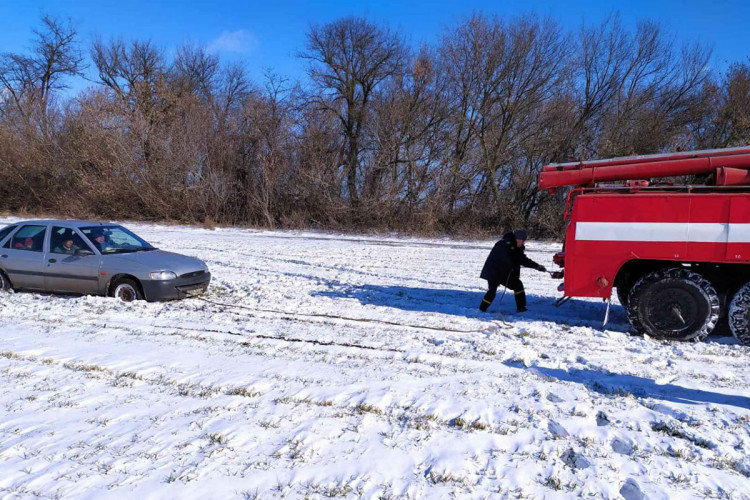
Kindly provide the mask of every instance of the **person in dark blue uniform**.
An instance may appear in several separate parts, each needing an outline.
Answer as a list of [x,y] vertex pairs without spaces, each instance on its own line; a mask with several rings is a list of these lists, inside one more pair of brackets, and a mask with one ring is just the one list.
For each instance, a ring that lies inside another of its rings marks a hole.
[[528,234],[523,230],[505,233],[502,239],[495,244],[483,267],[480,277],[488,281],[488,290],[480,305],[480,310],[486,312],[496,295],[498,287],[502,285],[513,291],[518,312],[526,312],[526,296],[523,284],[520,279],[520,267],[532,268],[542,272],[546,272],[546,268],[530,259],[525,254],[525,242]]

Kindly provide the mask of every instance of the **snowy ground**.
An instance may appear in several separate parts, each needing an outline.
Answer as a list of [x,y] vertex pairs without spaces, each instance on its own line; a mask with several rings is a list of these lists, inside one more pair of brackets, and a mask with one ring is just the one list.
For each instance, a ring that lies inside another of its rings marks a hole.
[[[477,276],[491,243],[220,229],[128,225],[158,247],[204,258],[215,276],[207,299],[244,306],[230,309],[194,299],[167,304],[121,303],[107,298],[50,296],[24,293],[0,295],[0,497],[31,496],[162,498],[215,497],[349,497],[382,498],[499,497],[552,498],[574,496],[649,498],[750,498],[750,350],[725,337],[698,344],[672,344],[630,336],[624,312],[618,305],[606,330],[599,329],[605,305],[594,301],[572,301],[559,310],[552,307],[557,283],[539,272],[524,270],[531,311],[514,317],[511,295],[482,315],[478,310],[483,282]],[[529,256],[550,267],[555,245],[530,244]],[[506,314],[510,328],[498,322],[498,310]]]

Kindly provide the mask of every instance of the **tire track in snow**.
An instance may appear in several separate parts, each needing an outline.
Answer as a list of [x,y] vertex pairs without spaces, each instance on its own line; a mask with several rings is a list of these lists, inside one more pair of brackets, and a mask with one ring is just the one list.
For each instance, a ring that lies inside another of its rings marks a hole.
[[[508,360],[493,358],[483,360],[449,357],[445,357],[438,354],[439,360],[427,361],[412,357],[388,358],[389,361],[401,361],[407,365],[420,364],[436,369],[436,373],[425,375],[408,371],[417,378],[436,379],[446,376],[445,367],[453,376],[460,375],[468,380],[475,379],[480,376],[497,378],[500,374],[493,367]],[[144,330],[144,336],[154,333],[151,328],[167,330],[163,335],[177,335],[188,340],[197,340],[194,336],[175,334],[173,330],[180,330],[194,332],[199,334],[216,333],[246,337],[243,333],[212,329],[154,325],[131,325],[108,322],[101,323],[87,322],[88,326],[119,329],[129,334],[135,329]],[[229,389],[209,384],[188,384],[175,381],[165,382],[162,376],[144,378],[132,371],[124,371],[128,377],[146,381],[155,381],[164,386],[176,387],[184,393],[186,388],[197,394],[229,394],[246,388]],[[462,412],[448,419],[441,419],[429,414],[416,414],[413,418],[417,427],[424,426],[426,422],[439,421],[451,427],[467,427],[471,430],[486,430],[490,428],[475,418],[469,421],[464,418]],[[319,406],[335,406],[331,400],[317,400],[306,397],[298,397],[293,394],[275,398],[287,403],[295,403]],[[97,368],[96,364],[84,361],[67,364],[66,368],[94,371],[108,371]],[[361,402],[359,411],[388,415],[392,414],[395,409],[383,410]],[[391,415],[391,419],[404,420],[403,413],[414,412],[413,405],[399,405],[401,415]],[[290,378],[277,373],[261,379],[269,381],[285,380],[298,381],[295,377]],[[546,380],[550,378],[531,369],[524,373],[524,377]],[[308,380],[305,385],[305,390],[309,390],[311,382],[319,389],[327,384],[322,380]],[[508,429],[496,427],[492,432],[506,434]],[[467,366],[462,370],[458,369],[460,364],[464,364],[468,361],[472,361],[471,366]],[[517,378],[517,374],[507,373],[501,377]],[[362,358],[365,364],[373,362],[371,358]],[[358,385],[359,376],[354,376],[354,386]],[[562,381],[567,385],[578,385],[578,383]],[[235,343],[228,343],[232,347],[239,345]],[[274,337],[270,340],[286,340]],[[256,379],[253,384],[257,385],[260,380]],[[353,384],[346,382],[344,388]],[[351,408],[350,404],[340,408]],[[451,368],[445,364],[455,364]],[[339,393],[348,391],[339,389]],[[320,345],[319,341],[311,344]],[[610,395],[602,395],[598,397],[607,397]],[[398,353],[406,354],[405,350]],[[639,397],[638,404],[642,405]],[[359,347],[346,345],[345,347]],[[263,335],[262,339],[269,338]],[[286,350],[284,356],[289,354]],[[467,402],[473,401],[469,398]]]
[[[224,267],[232,269],[237,269],[245,271],[249,270],[272,275],[279,275],[304,279],[317,282],[341,284],[340,281],[329,278],[306,274],[286,271],[281,271],[255,266],[232,264],[218,260],[208,258],[204,260],[212,266]],[[398,281],[404,280],[417,283],[422,285],[441,286],[451,286],[454,290],[471,291],[475,291],[479,292],[481,290],[474,288],[468,288],[450,282],[425,280],[408,276],[393,276],[383,275],[376,273],[370,273],[351,271],[342,268],[334,267],[328,270],[338,270],[345,273],[358,274],[374,278],[381,278],[385,277]],[[309,266],[323,269],[323,266],[318,266],[310,263]]]
[[[263,313],[280,314],[294,317],[291,319],[295,320],[300,316],[320,318],[332,319],[365,323],[379,324],[414,329],[418,329],[442,332],[467,334],[476,333],[483,333],[491,328],[469,330],[463,329],[445,328],[426,325],[417,325],[370,318],[355,318],[338,315],[321,313],[317,313],[287,312],[278,310],[255,308],[238,304],[221,303],[200,297],[196,299],[213,305],[228,308],[235,308]],[[251,314],[248,315],[252,317],[258,317]]]
[[[257,347],[246,343],[221,340],[212,336],[217,334],[237,337],[244,340],[267,340],[288,343],[309,345],[315,347],[336,347],[389,354],[400,354],[404,356],[381,358],[393,362],[398,361],[411,365],[416,364],[434,368],[438,367],[445,368],[450,367],[449,373],[467,373],[476,374],[483,369],[478,365],[461,369],[460,365],[467,362],[478,363],[490,362],[494,364],[504,360],[488,354],[485,358],[453,356],[431,351],[425,352],[416,352],[410,350],[353,343],[332,342],[309,339],[259,334],[253,332],[191,327],[179,325],[165,325],[151,324],[139,325],[106,320],[99,322],[86,320],[85,325],[91,327],[119,330],[128,334],[135,333],[146,338],[151,334],[182,337],[187,340],[212,340],[214,345],[222,343],[230,347]],[[60,320],[39,318],[34,321],[60,327]],[[283,358],[289,351],[277,354],[270,354],[258,349],[258,355],[279,357]],[[298,351],[301,355],[299,359],[314,362],[324,362],[314,357],[306,357],[303,351]],[[357,357],[364,363],[371,363],[374,358],[362,355]],[[202,337],[177,333],[178,331],[193,333]],[[422,355],[430,356],[432,360],[419,359]],[[319,353],[330,354],[324,348]],[[151,329],[163,330],[157,333]],[[439,373],[425,377],[441,375]],[[68,329],[74,325],[67,324]],[[421,377],[421,374],[413,374]]]
[[[248,257],[252,259],[257,259],[266,260],[299,266],[310,267],[327,271],[339,271],[344,273],[377,278],[389,278],[395,280],[407,280],[429,285],[448,286],[459,289],[464,289],[461,285],[451,282],[426,280],[412,277],[411,275],[419,273],[419,269],[409,268],[400,269],[404,272],[400,275],[387,274],[357,270],[353,268],[341,265],[330,265],[314,263],[298,259],[287,259],[256,253],[238,252],[230,250],[218,249],[219,252],[226,253],[231,253],[232,256]],[[218,251],[214,248],[204,247],[194,247],[197,249],[204,250],[208,253]],[[242,267],[248,269],[272,271],[264,268],[250,267]],[[217,260],[211,261],[220,265],[225,265],[223,261]],[[384,269],[393,269],[393,266],[383,266]],[[295,276],[306,277],[309,275],[296,274]],[[400,262],[402,259],[394,259]]]
[[442,418],[430,413],[420,412],[411,405],[390,404],[383,409],[361,401],[355,404],[337,404],[329,399],[316,399],[285,394],[276,395],[258,390],[249,389],[245,386],[228,386],[216,384],[192,383],[181,382],[163,375],[147,375],[130,370],[118,370],[97,364],[75,361],[63,361],[48,357],[21,354],[10,351],[2,351],[0,357],[17,362],[23,362],[46,366],[53,366],[74,372],[88,373],[104,377],[112,388],[124,388],[117,381],[123,379],[144,383],[149,386],[170,391],[172,396],[205,399],[209,399],[219,396],[234,396],[256,400],[265,396],[273,398],[273,403],[288,406],[301,405],[311,407],[320,407],[333,409],[333,417],[340,418],[366,414],[383,421],[421,431],[431,427],[443,427],[459,433],[467,433],[481,431],[491,434],[507,436],[513,428],[509,425],[491,425],[483,423],[479,417],[467,420],[465,411],[448,418]]

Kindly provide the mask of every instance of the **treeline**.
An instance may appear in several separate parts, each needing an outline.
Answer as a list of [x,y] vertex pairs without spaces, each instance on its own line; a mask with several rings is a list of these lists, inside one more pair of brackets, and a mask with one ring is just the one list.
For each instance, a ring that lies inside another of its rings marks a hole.
[[[615,15],[599,25],[570,30],[551,19],[532,16],[504,19],[477,14],[458,23],[431,46],[413,47],[401,34],[363,18],[345,18],[311,28],[298,57],[309,73],[305,83],[291,82],[269,71],[261,81],[251,81],[241,65],[226,64],[202,47],[186,44],[172,56],[148,41],[97,40],[87,48],[81,44],[74,25],[45,16],[27,54],[4,53],[0,60],[0,210],[68,216],[336,229],[391,229],[427,232],[495,231],[524,225],[540,236],[560,234],[563,196],[539,193],[534,185],[541,166],[550,162],[748,144],[750,137],[750,68],[747,63],[733,64],[724,75],[710,72],[710,52],[700,45],[678,45],[653,22],[642,22],[633,30],[626,29]],[[97,77],[88,89],[71,98],[64,88],[71,78],[82,76],[89,63]]]

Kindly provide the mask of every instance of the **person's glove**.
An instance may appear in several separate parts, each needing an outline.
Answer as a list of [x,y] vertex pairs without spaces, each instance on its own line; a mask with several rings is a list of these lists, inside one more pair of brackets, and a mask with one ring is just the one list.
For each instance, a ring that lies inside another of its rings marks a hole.
[[539,271],[543,272],[547,272],[547,270],[545,266],[541,265],[538,268]]

